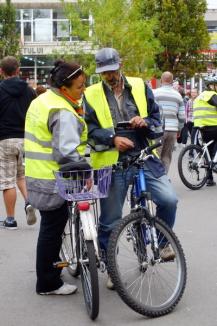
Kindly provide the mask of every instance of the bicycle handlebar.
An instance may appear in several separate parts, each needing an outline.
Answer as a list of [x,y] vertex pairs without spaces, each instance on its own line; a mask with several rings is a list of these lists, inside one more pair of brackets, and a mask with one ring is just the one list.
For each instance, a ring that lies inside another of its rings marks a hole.
[[154,149],[155,149],[161,146],[162,145],[162,141],[160,140],[159,142],[145,148],[144,151],[147,155],[150,155]]

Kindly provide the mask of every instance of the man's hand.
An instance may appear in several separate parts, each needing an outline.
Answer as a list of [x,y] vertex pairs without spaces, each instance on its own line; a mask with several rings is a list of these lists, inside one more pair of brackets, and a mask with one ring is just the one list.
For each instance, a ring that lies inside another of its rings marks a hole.
[[132,128],[142,128],[147,127],[147,124],[145,120],[139,116],[137,116],[133,117],[130,121],[130,122],[132,126]]
[[121,152],[123,152],[129,149],[135,148],[134,147],[134,143],[129,139],[125,137],[117,136],[115,136],[114,139],[114,144],[117,150]]

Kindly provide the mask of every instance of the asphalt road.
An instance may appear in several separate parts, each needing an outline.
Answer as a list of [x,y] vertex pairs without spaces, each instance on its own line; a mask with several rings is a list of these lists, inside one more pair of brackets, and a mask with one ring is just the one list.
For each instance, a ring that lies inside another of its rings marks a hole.
[[[178,195],[179,201],[175,231],[181,241],[186,257],[188,269],[188,277],[186,289],[182,299],[174,311],[168,315],[157,319],[145,318],[129,309],[121,300],[115,292],[107,290],[105,286],[106,276],[100,273],[100,314],[95,324],[105,326],[122,325],[127,326],[136,325],[173,326],[217,326],[217,205],[217,187],[209,188],[205,187],[198,191],[191,191],[182,184],[178,176],[177,167],[177,150],[174,154],[172,166],[169,174]],[[90,321],[86,313],[84,303],[80,281],[71,279],[67,272],[64,273],[64,280],[78,284],[79,292],[73,296],[40,296],[35,293],[35,250],[39,225],[27,226],[23,206],[23,201],[20,194],[18,194],[17,211],[18,230],[14,231],[0,228],[0,326],[56,326],[89,325]],[[0,198],[0,217],[4,216],[5,212],[1,193]]]

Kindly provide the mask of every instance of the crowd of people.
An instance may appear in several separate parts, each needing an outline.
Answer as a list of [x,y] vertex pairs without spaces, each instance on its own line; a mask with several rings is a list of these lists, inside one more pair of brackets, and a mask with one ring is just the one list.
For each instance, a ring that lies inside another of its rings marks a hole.
[[[147,190],[151,192],[158,216],[172,228],[175,222],[178,199],[168,175],[174,147],[177,139],[186,145],[188,132],[193,143],[198,127],[202,128],[204,142],[214,138],[217,144],[217,96],[214,78],[206,85],[210,87],[198,96],[196,88],[191,90],[190,98],[186,101],[173,86],[173,74],[168,71],[162,73],[160,87],[153,91],[141,78],[125,76],[122,71],[122,63],[118,52],[112,48],[103,48],[95,53],[96,73],[101,76],[101,81],[86,88],[86,76],[83,67],[77,63],[57,60],[50,74],[50,90],[38,88],[37,93],[19,78],[19,62],[13,57],[6,57],[1,62],[1,74],[4,79],[0,84],[0,100],[2,104],[0,110],[0,189],[3,193],[7,217],[3,225],[10,230],[18,227],[15,218],[16,184],[24,197],[27,222],[30,226],[36,222],[35,208],[41,215],[36,257],[36,292],[42,295],[57,294],[71,294],[76,292],[77,286],[62,282],[60,270],[53,268],[53,263],[59,260],[62,237],[68,215],[66,202],[58,195],[55,185],[54,170],[81,167],[85,169],[102,167],[126,161],[129,155],[146,147],[153,140],[162,139],[162,147],[153,157],[145,163],[145,175],[147,182]],[[124,173],[119,168],[113,173],[108,198],[100,199],[100,211],[98,240],[101,250],[104,254],[105,262],[110,233],[122,216],[122,211],[128,188],[135,173],[135,168],[130,168]],[[96,150],[91,150],[91,161],[89,165],[84,156],[88,140]],[[120,134],[117,130],[117,124],[122,121],[129,121],[131,127]],[[169,245],[162,252],[166,260],[175,258],[175,254]],[[206,185],[211,186],[215,185],[211,170]],[[107,288],[114,289],[112,282],[108,274]],[[211,151],[213,156],[217,147],[213,145]],[[24,170],[24,155],[25,157],[25,173]]]

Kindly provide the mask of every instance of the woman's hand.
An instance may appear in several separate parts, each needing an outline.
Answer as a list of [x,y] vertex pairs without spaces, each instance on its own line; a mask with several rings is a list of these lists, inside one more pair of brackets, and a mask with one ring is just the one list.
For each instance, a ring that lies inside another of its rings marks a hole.
[[91,178],[86,180],[86,185],[85,186],[88,191],[90,190],[93,184],[93,180]]

